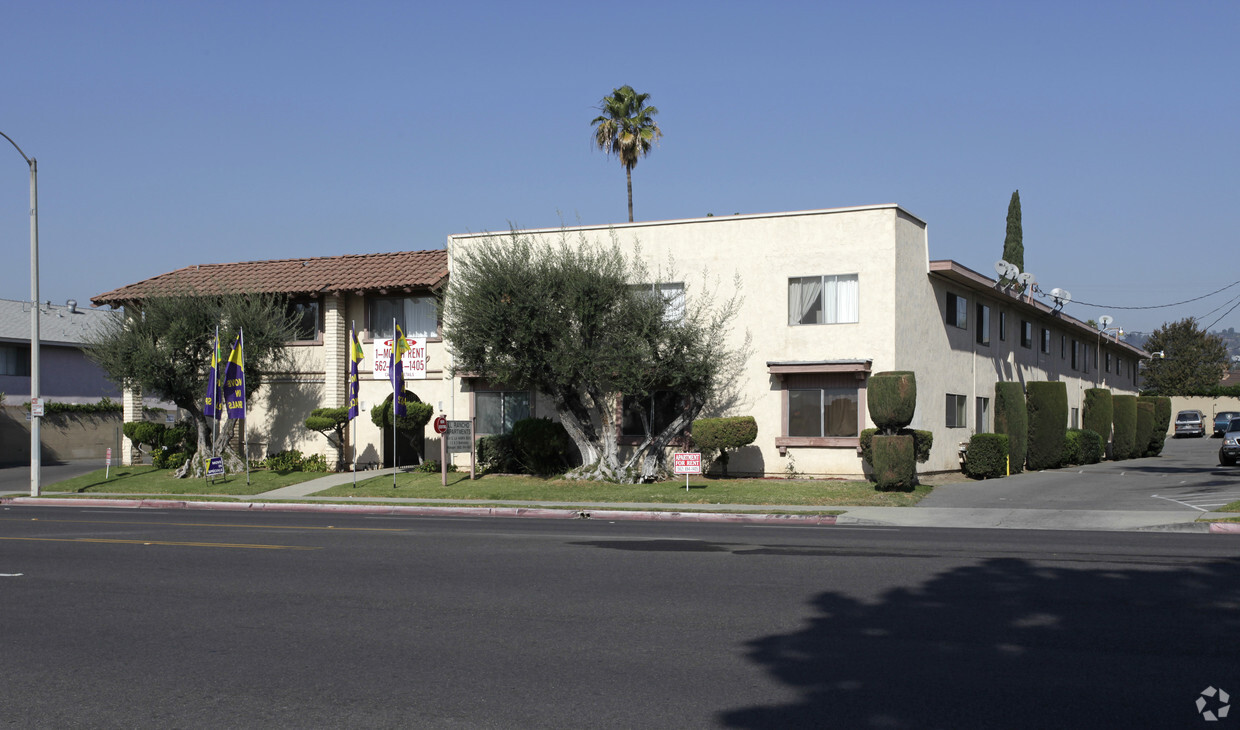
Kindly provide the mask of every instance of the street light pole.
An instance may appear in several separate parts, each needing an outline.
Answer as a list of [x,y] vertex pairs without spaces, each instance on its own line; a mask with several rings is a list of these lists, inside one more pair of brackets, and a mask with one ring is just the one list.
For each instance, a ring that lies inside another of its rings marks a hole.
[[35,497],[40,496],[41,466],[41,417],[34,414],[33,404],[38,402],[40,395],[40,332],[39,307],[38,238],[37,167],[37,160],[26,156],[19,146],[7,135],[0,131],[0,135],[10,142],[28,164],[30,172],[31,305],[30,366],[32,414],[31,419],[30,495]]

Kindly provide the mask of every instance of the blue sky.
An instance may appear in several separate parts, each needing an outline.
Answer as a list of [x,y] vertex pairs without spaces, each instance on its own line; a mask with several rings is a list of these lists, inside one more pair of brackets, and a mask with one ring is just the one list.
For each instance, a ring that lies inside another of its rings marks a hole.
[[[1199,297],[1240,280],[1234,210],[1239,198],[1240,2],[1057,2],[569,3],[261,2],[75,2],[10,0],[3,5],[5,36],[0,45],[0,128],[39,161],[41,300],[78,300],[192,263],[439,248],[451,233],[627,220],[623,169],[591,146],[589,122],[601,97],[625,83],[651,95],[665,139],[634,171],[635,216],[641,220],[897,203],[928,222],[931,259],[950,258],[988,275],[1001,254],[1009,195],[1021,192],[1026,264],[1046,289],[1056,285],[1101,308],[1070,304],[1068,312],[1083,319],[1109,312],[1125,329],[1148,331],[1168,320],[1197,315],[1207,325],[1240,301],[1240,285],[1188,305],[1152,310],[1119,310]],[[0,298],[29,298],[28,175],[20,156],[0,148]],[[1214,326],[1240,327],[1239,307]]]

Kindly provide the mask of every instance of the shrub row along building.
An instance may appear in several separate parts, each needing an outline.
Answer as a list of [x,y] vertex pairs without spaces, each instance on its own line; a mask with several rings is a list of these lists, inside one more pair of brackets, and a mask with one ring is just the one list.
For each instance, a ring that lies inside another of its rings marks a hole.
[[[991,431],[995,382],[1065,381],[1069,395],[1070,427],[1077,427],[1084,389],[1101,386],[1118,393],[1137,393],[1140,351],[1038,300],[950,260],[929,260],[926,224],[895,204],[821,210],[525,231],[526,235],[566,241],[615,239],[626,247],[637,243],[652,272],[674,260],[676,276],[650,284],[674,299],[739,280],[744,300],[731,335],[739,346],[748,332],[752,347],[724,415],[752,415],[758,423],[758,440],[731,456],[729,473],[760,475],[855,476],[863,473],[858,434],[869,427],[865,387],[871,372],[911,369],[917,376],[918,400],[913,428],[934,432],[934,447],[923,471],[958,469],[957,446],[973,433]],[[477,435],[505,432],[521,417],[556,415],[551,405],[537,394],[454,371],[436,316],[435,298],[445,288],[455,257],[490,234],[450,235],[444,250],[390,253],[191,266],[96,296],[95,305],[132,306],[160,290],[228,290],[285,293],[301,325],[291,348],[294,368],[271,378],[252,404],[247,427],[254,457],[293,448],[337,458],[336,448],[301,424],[313,408],[345,406],[348,371],[348,331],[355,325],[366,353],[359,401],[364,415],[392,392],[384,368],[394,320],[424,347],[424,362],[405,386],[451,420],[474,419]],[[367,417],[355,419],[350,450],[361,469],[392,462],[392,443]],[[617,408],[646,408],[656,427],[675,396],[669,392],[640,403],[617,403]],[[428,427],[424,445],[397,443],[399,463],[412,464],[420,447],[437,454],[439,440]],[[640,419],[623,419],[615,437],[622,443],[640,437]],[[138,394],[125,393],[126,421],[140,417]]]

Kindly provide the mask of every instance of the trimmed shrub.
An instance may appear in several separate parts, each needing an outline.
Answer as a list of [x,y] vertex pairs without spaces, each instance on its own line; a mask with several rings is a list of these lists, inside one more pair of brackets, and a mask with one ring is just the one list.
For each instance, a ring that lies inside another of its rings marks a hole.
[[[912,435],[914,440],[915,459],[917,463],[924,463],[928,461],[933,442],[933,432],[925,430],[903,429],[896,435]],[[859,439],[862,458],[865,464],[873,467],[872,440],[879,430],[875,428],[861,430]]]
[[1139,397],[1136,403],[1136,426],[1134,434],[1134,442],[1130,458],[1137,458],[1144,457],[1148,453],[1154,430],[1155,416],[1155,408],[1154,403],[1143,401]]
[[[433,407],[429,404],[421,402],[413,392],[406,390],[402,392],[401,399],[406,411],[406,415],[396,417],[396,425],[399,431],[422,431],[433,414]],[[390,393],[380,405],[371,408],[371,419],[374,424],[381,429],[392,427],[392,397]]]
[[326,457],[321,453],[304,457],[301,462],[301,470],[307,472],[327,472],[328,470]]
[[1084,391],[1084,399],[1082,417],[1082,427],[1087,430],[1091,430],[1100,436],[1104,444],[1110,441],[1112,431],[1113,415],[1112,395],[1110,389],[1100,388],[1091,388]]
[[916,405],[916,387],[915,374],[910,371],[889,371],[871,374],[866,384],[866,394],[868,409],[872,422],[886,434],[894,434],[907,427],[912,422]]
[[757,434],[756,420],[751,416],[740,417],[699,419],[694,421],[691,427],[691,433],[694,443],[701,448],[711,452],[718,451],[723,476],[727,476],[728,457],[727,449],[736,449],[755,442]]
[[478,438],[476,442],[476,456],[479,467],[485,471],[495,473],[520,473],[524,470],[518,460],[511,434],[497,434]]
[[1157,456],[1161,454],[1169,431],[1172,415],[1172,405],[1171,398],[1167,396],[1154,396],[1155,412],[1155,432],[1151,439],[1150,456]]
[[1135,444],[1135,433],[1137,425],[1137,419],[1136,396],[1128,395],[1113,395],[1112,399],[1113,413],[1113,435],[1111,456],[1112,460],[1123,460],[1129,458],[1133,452]]
[[1101,461],[1104,451],[1104,447],[1100,436],[1094,431],[1087,429],[1072,429],[1067,431],[1066,430],[1062,465],[1080,465],[1097,463]]
[[916,483],[913,437],[908,435],[896,435],[892,436],[876,435],[873,439],[873,456],[875,464],[874,468],[878,489],[882,491],[911,491]]
[[179,452],[163,451],[162,449],[155,452],[154,461],[157,468],[177,470],[188,460],[190,455],[184,452]]
[[1004,434],[988,433],[973,434],[966,451],[965,474],[973,478],[982,479],[1001,477],[1006,475],[1009,437]]
[[[415,471],[419,473],[442,473],[441,464],[440,460],[431,459],[423,462],[416,467]],[[447,472],[458,472],[458,467],[449,461],[447,468]]]
[[1019,473],[1023,470],[1025,461],[1028,427],[1028,416],[1023,387],[1019,382],[997,382],[995,388],[995,432],[1009,436],[1008,452],[1010,457],[1011,473]]
[[302,470],[303,457],[299,450],[288,450],[269,455],[262,463],[270,471],[285,473]]
[[1066,383],[1059,381],[1047,382],[1029,382],[1026,387],[1028,427],[1028,451],[1026,459],[1029,470],[1040,470],[1059,467],[1063,455],[1068,409]]
[[569,466],[570,455],[574,452],[574,445],[563,425],[546,418],[529,418],[514,422],[512,436],[514,449],[522,463],[530,473],[545,475],[564,472]]

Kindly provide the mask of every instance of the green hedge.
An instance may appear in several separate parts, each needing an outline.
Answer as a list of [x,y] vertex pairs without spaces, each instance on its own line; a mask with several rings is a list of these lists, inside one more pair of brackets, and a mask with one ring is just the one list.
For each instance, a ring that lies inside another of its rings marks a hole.
[[1136,396],[1128,395],[1113,395],[1112,399],[1113,409],[1113,434],[1111,458],[1115,460],[1122,460],[1130,458],[1135,446],[1137,419]]
[[575,451],[575,447],[564,426],[547,418],[530,418],[516,421],[513,426],[512,435],[514,450],[518,457],[529,472],[542,475],[562,473],[570,466],[570,461]]
[[752,416],[711,418],[695,420],[690,428],[693,441],[698,447],[710,453],[717,452],[723,475],[727,477],[727,470],[729,458],[727,449],[736,449],[752,443],[756,440],[757,432],[756,420]]
[[1159,456],[1164,448],[1171,420],[1172,412],[1171,398],[1166,396],[1139,396],[1138,403],[1147,400],[1154,404],[1154,426],[1147,452],[1147,456]]
[[965,474],[973,478],[984,479],[1006,476],[1009,437],[1003,434],[991,433],[974,434],[969,442],[966,453]]
[[479,467],[485,471],[495,473],[523,473],[524,470],[518,459],[511,434],[497,434],[478,438],[476,442],[476,456]]
[[911,491],[916,483],[916,478],[913,437],[909,435],[896,435],[892,436],[876,435],[873,439],[874,470],[878,489],[882,491]]
[[1110,389],[1100,388],[1092,388],[1085,391],[1082,418],[1081,424],[1084,429],[1093,431],[1101,437],[1104,444],[1110,441],[1112,431],[1113,415],[1112,395]]
[[916,405],[916,385],[915,374],[910,371],[890,371],[871,374],[866,383],[866,396],[869,414],[873,423],[881,430],[887,433],[895,433],[908,427],[913,418]]
[[1155,427],[1155,404],[1138,398],[1136,405],[1136,428],[1134,434],[1134,442],[1131,454],[1132,458],[1141,458],[1148,454]]
[[1040,381],[1026,384],[1026,394],[1028,425],[1028,444],[1027,465],[1030,470],[1041,470],[1059,467],[1063,454],[1068,412],[1068,405],[1066,383],[1059,381],[1050,382]]
[[[926,430],[903,429],[896,435],[913,435],[915,457],[916,463],[926,463],[929,458],[933,443],[933,432]],[[865,464],[873,467],[872,439],[879,432],[875,427],[862,430],[859,438],[862,458]]]
[[1025,461],[1028,427],[1028,417],[1023,386],[1018,382],[997,382],[995,388],[995,432],[1009,436],[1008,452],[1009,450],[1011,473],[1018,473],[1023,470]]
[[1093,464],[1101,461],[1105,450],[1101,437],[1095,432],[1089,429],[1071,429],[1066,432],[1062,465],[1074,465]]

